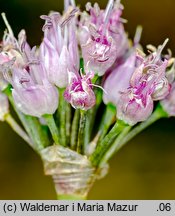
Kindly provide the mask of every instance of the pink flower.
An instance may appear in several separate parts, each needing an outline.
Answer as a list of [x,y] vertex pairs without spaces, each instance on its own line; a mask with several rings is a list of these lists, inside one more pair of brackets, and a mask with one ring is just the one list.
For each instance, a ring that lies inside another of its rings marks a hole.
[[[40,117],[45,114],[53,114],[56,110],[58,106],[58,94],[57,90],[47,79],[46,74],[42,65],[38,60],[36,54],[36,48],[32,49],[32,50],[25,52],[26,60],[29,59],[23,67],[15,64],[10,64],[11,60],[4,63],[4,69],[3,74],[5,79],[13,86],[12,93],[16,107],[25,114]],[[9,69],[9,63],[10,65],[10,72]]]
[[163,99],[164,98],[169,94],[170,89],[170,85],[166,76],[166,70],[168,63],[169,62],[165,59],[166,60],[161,60],[161,55],[160,57],[161,52],[165,45],[166,45],[167,41],[165,41],[165,43],[159,48],[157,52],[151,54],[143,60],[141,65],[138,67],[136,69],[132,76],[130,83],[132,87],[138,86],[141,84],[139,83],[147,82],[148,84],[146,88],[149,88],[150,94],[152,98],[154,101]]
[[153,108],[153,101],[150,95],[146,92],[144,92],[144,86],[140,86],[140,89],[136,88],[130,88],[129,90],[122,94],[118,102],[117,111],[117,117],[130,125],[133,125],[137,123],[137,122],[144,121],[151,115]]
[[18,35],[18,39],[16,39],[10,26],[4,13],[2,13],[2,16],[4,21],[7,28],[7,29],[4,34],[1,46],[2,46],[2,53],[4,53],[9,59],[10,60],[15,60],[14,63],[17,66],[22,67],[24,66],[26,61],[27,61],[24,51],[26,52],[30,50],[30,48],[26,40],[26,34],[25,30],[21,30],[19,34]]
[[64,94],[65,99],[76,109],[78,109],[87,110],[91,108],[95,105],[96,101],[95,95],[92,89],[92,85],[91,80],[93,76],[92,74],[82,75],[82,77],[81,78],[79,74],[77,74],[70,72],[69,73],[69,84]]
[[[53,114],[56,110],[58,107],[58,93],[56,88],[51,84],[48,81],[44,76],[42,65],[36,65],[38,66],[29,67],[29,70],[17,68],[13,68],[12,85],[13,86],[12,93],[16,107],[22,112],[27,115],[36,116],[36,117],[40,117],[45,114]],[[34,75],[37,74],[37,76]]]
[[105,11],[101,10],[100,9],[97,3],[92,7],[89,2],[87,5],[87,9],[91,14],[83,13],[81,18],[80,25],[79,35],[83,58],[85,63],[85,67],[86,71],[92,71],[101,76],[112,66],[115,61],[125,53],[128,47],[127,37],[124,31],[122,20],[120,17],[123,9],[122,5],[117,1],[115,4],[113,0],[110,0],[107,7]]
[[162,50],[168,41],[166,40],[162,46],[155,52],[151,54],[147,57],[142,59],[142,63],[137,67],[132,76],[130,82],[130,87],[123,93],[122,93],[119,101],[117,105],[117,118],[121,119],[131,125],[133,125],[138,122],[146,120],[151,114],[153,109],[153,101],[162,99],[166,97],[169,93],[170,89],[170,85],[166,77],[167,60],[161,60],[161,54]]
[[104,85],[104,89],[106,93],[106,95],[104,92],[103,99],[104,103],[106,104],[110,102],[111,102],[116,105],[117,105],[121,95],[121,92],[124,92],[130,85],[130,80],[135,69],[136,69],[137,59],[136,53],[137,52],[133,51],[132,52],[128,58],[122,64],[115,68],[107,78],[105,81]]
[[62,88],[66,87],[68,83],[68,71],[77,71],[79,68],[79,58],[77,41],[75,33],[76,30],[74,17],[77,10],[72,8],[71,10],[66,12],[66,13],[62,18],[59,13],[55,12],[50,13],[48,16],[41,16],[41,18],[47,20],[43,28],[44,32],[44,39],[40,47],[40,59],[42,63],[45,68],[49,81],[59,87]]

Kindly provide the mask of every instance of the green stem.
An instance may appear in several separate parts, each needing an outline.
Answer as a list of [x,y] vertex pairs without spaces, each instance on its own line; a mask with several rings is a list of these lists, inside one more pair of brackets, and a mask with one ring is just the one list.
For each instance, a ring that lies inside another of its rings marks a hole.
[[99,132],[100,133],[99,142],[103,139],[107,132],[108,132],[109,128],[114,120],[114,119],[116,115],[116,107],[114,105],[110,104],[109,103],[106,107],[106,110],[104,115],[103,116],[102,121],[100,125]]
[[55,123],[55,121],[53,117],[53,115],[51,115],[47,114],[42,117],[45,119],[48,126],[52,135],[53,141],[54,139],[55,144],[59,144],[59,133],[57,127]]
[[20,127],[13,117],[9,114],[8,113],[5,117],[5,120],[18,135],[25,141],[33,148],[34,148],[34,145],[32,141],[22,128]]
[[116,150],[121,144],[124,137],[127,136],[127,135],[131,128],[131,126],[127,126],[129,127],[125,127],[121,133],[119,135],[111,146],[102,159],[99,165],[100,166],[101,166],[107,162],[108,162],[108,161],[113,155],[116,151]]
[[60,134],[60,141],[61,145],[66,146],[66,109],[67,103],[64,98],[63,94],[65,89],[59,89],[59,103],[58,114]]
[[68,103],[66,103],[66,138],[67,146],[70,146],[70,137],[71,123],[71,105]]
[[128,126],[122,121],[118,120],[113,127],[100,143],[97,146],[97,147],[94,152],[89,158],[92,163],[92,165],[98,167],[101,162],[101,161],[105,154],[107,152],[111,145],[114,141],[117,136],[124,128]]
[[87,111],[87,116],[85,130],[85,131],[84,143],[85,149],[90,142],[93,128],[93,127],[95,119],[96,114],[99,107],[102,101],[102,90],[98,89],[93,90],[95,91],[96,97],[96,105],[94,107]]
[[130,140],[142,131],[155,122],[161,118],[165,118],[168,117],[168,114],[165,112],[160,104],[158,104],[157,108],[155,110],[149,118],[145,121],[141,123],[137,126],[132,129],[127,135],[128,136],[124,136],[122,140],[118,146],[117,147],[115,151],[116,152],[122,147]]
[[76,150],[77,143],[78,137],[79,120],[80,118],[80,110],[78,109],[76,109],[74,115],[72,125],[71,132],[71,136],[70,145],[72,150]]
[[79,125],[78,138],[77,148],[77,152],[80,153],[80,154],[85,152],[84,139],[85,130],[86,116],[86,111],[82,110],[80,110],[80,121]]
[[49,145],[49,142],[48,135],[42,128],[37,118],[31,116],[25,115],[18,110],[15,105],[13,99],[11,92],[11,86],[9,85],[3,92],[8,96],[9,100],[22,124],[27,133],[32,140],[33,141],[35,150],[39,152],[40,150]]
[[122,132],[117,138],[112,145],[105,155],[101,163],[102,164],[106,163],[107,161],[129,141],[138,134],[152,124],[161,118],[166,117],[168,117],[167,113],[164,111],[160,104],[159,103],[157,107],[155,110],[149,118],[145,121],[136,126],[131,130],[131,126],[126,127]]
[[88,198],[80,196],[73,194],[59,194],[61,195],[57,194],[57,200],[85,200]]

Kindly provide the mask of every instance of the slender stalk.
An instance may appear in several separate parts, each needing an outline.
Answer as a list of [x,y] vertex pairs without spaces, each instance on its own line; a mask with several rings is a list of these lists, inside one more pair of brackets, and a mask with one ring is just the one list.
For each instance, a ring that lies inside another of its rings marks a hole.
[[70,146],[70,134],[71,130],[70,132],[71,128],[71,107],[69,103],[66,103],[66,138],[67,146]]
[[59,89],[59,101],[58,116],[59,121],[60,137],[60,144],[64,146],[66,146],[66,107],[67,103],[64,98],[63,94],[65,89]]
[[118,120],[110,131],[99,144],[92,155],[91,154],[90,158],[89,158],[92,163],[92,165],[98,167],[101,162],[101,161],[105,154],[107,152],[111,145],[114,141],[117,136],[124,128],[128,126],[122,121]]
[[92,132],[95,119],[96,114],[99,107],[102,101],[102,91],[99,89],[95,89],[94,92],[95,90],[96,98],[96,105],[94,107],[87,111],[87,116],[85,130],[85,134],[84,141],[85,149],[89,143],[91,139]]
[[55,121],[53,117],[53,115],[51,115],[47,114],[42,117],[45,119],[48,126],[50,130],[53,140],[54,140],[55,144],[59,144],[59,134]]
[[119,145],[117,147],[115,151],[116,152],[122,147],[130,140],[142,131],[155,122],[161,118],[165,118],[168,117],[168,114],[165,112],[160,104],[159,103],[156,109],[153,113],[146,121],[141,123],[137,126],[132,129],[127,135],[128,136],[123,136],[123,138]]
[[151,116],[145,121],[136,126],[131,130],[131,126],[126,127],[122,132],[117,138],[114,142],[110,148],[106,153],[104,157],[101,162],[101,164],[103,164],[105,163],[119,150],[130,140],[142,131],[155,122],[161,118],[166,117],[168,117],[167,113],[164,111],[160,104],[159,103],[157,107]]
[[18,110],[15,105],[12,97],[11,90],[11,86],[9,85],[3,92],[7,95],[10,102],[17,115],[21,122],[24,127],[24,128],[29,136],[32,140],[34,145],[35,150],[38,151],[39,151],[45,147],[48,146],[49,142],[48,136],[46,132],[45,134],[45,131],[43,131],[41,126],[37,118],[30,116],[25,115]]
[[92,108],[91,109],[87,111],[87,116],[85,128],[84,144],[86,146],[89,144],[91,136],[92,131],[92,127],[93,123],[92,117],[95,117],[95,111],[96,111],[94,107]]
[[34,145],[32,141],[22,128],[20,127],[13,117],[9,114],[8,113],[5,117],[5,120],[18,135],[25,141],[33,148],[34,148]]
[[129,127],[125,127],[123,130],[118,136],[114,142],[104,156],[101,161],[99,165],[100,166],[101,166],[107,162],[112,156],[116,151],[116,150],[121,144],[124,137],[127,136],[127,135],[131,128],[131,126],[127,126]]
[[80,154],[85,152],[84,139],[85,130],[86,116],[86,111],[82,110],[80,110],[80,121],[79,126],[78,137],[77,152],[80,153]]
[[108,132],[109,128],[111,125],[116,115],[116,107],[111,104],[109,104],[106,106],[106,110],[104,115],[103,116],[99,129],[100,136],[99,137],[99,142],[103,139],[107,132]]
[[70,143],[71,149],[75,150],[76,148],[78,137],[79,120],[80,118],[80,110],[78,109],[76,109],[74,115],[72,125],[71,131],[71,135],[70,139],[71,137]]

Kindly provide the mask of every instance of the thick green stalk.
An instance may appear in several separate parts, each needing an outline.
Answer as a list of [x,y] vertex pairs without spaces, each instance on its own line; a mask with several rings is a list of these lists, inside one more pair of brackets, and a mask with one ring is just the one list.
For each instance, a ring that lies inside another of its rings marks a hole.
[[92,163],[92,165],[98,167],[101,162],[101,161],[105,154],[109,149],[111,145],[114,141],[117,136],[124,128],[128,126],[122,121],[118,120],[113,127],[100,143],[97,146],[93,154],[89,158]]
[[64,90],[66,89],[59,89],[59,100],[58,115],[59,122],[60,138],[60,144],[64,146],[66,146],[67,142],[66,144],[66,114],[67,116],[66,109],[67,103],[64,98],[63,93],[64,95]]
[[46,115],[43,116],[43,117],[45,120],[49,128],[53,139],[55,143],[55,144],[59,144],[59,134],[55,121],[53,117],[53,115],[46,114]]
[[71,136],[70,145],[72,150],[76,150],[77,143],[78,137],[79,120],[80,118],[80,110],[78,109],[76,109],[74,114],[71,130]]
[[86,116],[87,118],[86,113],[86,111],[82,110],[80,110],[80,121],[79,125],[78,138],[77,148],[77,152],[80,153],[80,154],[85,152],[84,140],[85,130]]

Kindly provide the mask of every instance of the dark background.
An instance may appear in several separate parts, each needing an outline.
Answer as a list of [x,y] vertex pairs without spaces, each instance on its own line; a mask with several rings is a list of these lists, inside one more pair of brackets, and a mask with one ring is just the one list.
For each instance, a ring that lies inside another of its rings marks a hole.
[[[89,194],[89,199],[175,199],[175,119],[163,119],[154,124],[126,145],[110,162],[110,171],[106,178],[97,182]],[[17,136],[6,123],[0,123],[0,199],[55,199],[55,194],[51,178],[44,176],[42,164],[39,157],[24,143],[22,139]],[[144,30],[141,42],[144,46],[151,43],[157,45],[163,42],[166,37],[171,38],[168,46],[174,54],[175,48],[175,0],[129,0],[122,0],[125,9],[123,17],[127,19],[126,29],[129,33],[129,37],[133,38],[137,24],[142,25]],[[56,10],[61,11],[63,7],[63,2],[59,0],[0,0],[0,11],[5,12],[10,23],[16,35],[23,28],[27,30],[28,40],[31,45],[39,44],[42,37],[42,33],[41,29],[43,22],[38,18],[42,14],[46,14],[51,10]],[[0,34],[1,38],[5,27],[1,19],[0,22]],[[103,9],[108,1],[104,1],[98,1]],[[82,8],[86,1],[78,1],[77,4],[81,2]]]

